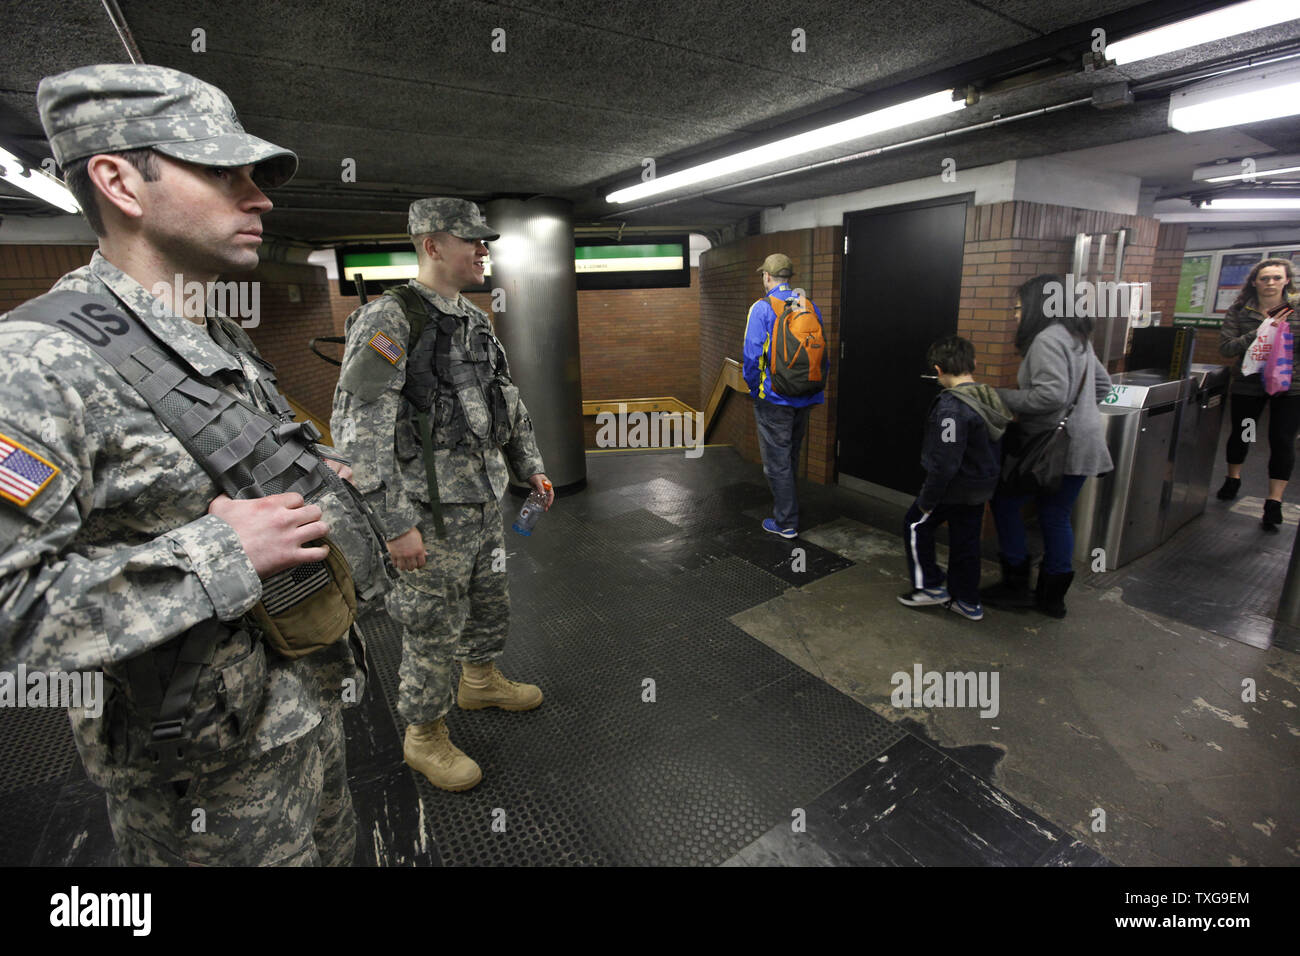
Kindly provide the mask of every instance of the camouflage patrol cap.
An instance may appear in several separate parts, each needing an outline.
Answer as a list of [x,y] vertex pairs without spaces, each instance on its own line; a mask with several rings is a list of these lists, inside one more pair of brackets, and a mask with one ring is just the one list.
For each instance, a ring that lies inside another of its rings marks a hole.
[[783,254],[775,253],[768,256],[756,272],[766,272],[773,276],[783,278],[790,278],[793,273],[791,260]]
[[290,151],[244,132],[229,98],[218,88],[185,73],[160,66],[128,64],[105,64],[79,67],[41,80],[36,97],[40,118],[59,167],[98,153],[110,153],[148,147],[177,160],[213,167],[255,166],[254,179],[259,185],[278,186],[288,181],[297,169],[297,156]]
[[463,239],[497,240],[500,236],[488,226],[478,206],[468,200],[444,197],[417,200],[409,206],[408,231],[411,236],[416,236],[439,232],[445,232]]

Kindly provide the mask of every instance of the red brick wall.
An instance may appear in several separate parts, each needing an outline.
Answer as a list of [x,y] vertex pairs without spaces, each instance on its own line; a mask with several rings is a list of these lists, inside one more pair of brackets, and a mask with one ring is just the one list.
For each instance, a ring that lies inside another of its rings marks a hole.
[[1161,325],[1171,325],[1173,321],[1178,287],[1189,228],[1188,224],[1160,224],[1152,274],[1152,310],[1162,312]]
[[[699,293],[698,270],[692,268],[690,288],[610,290],[581,290],[577,295],[583,399],[587,401],[672,396],[697,409],[707,397],[699,392]],[[356,297],[339,297],[336,283],[331,283],[330,299],[334,324],[341,335],[344,319],[358,306]],[[490,293],[468,295],[474,304],[491,314]]]
[[[285,392],[319,417],[328,420],[338,370],[312,355],[306,345],[313,336],[333,334],[333,322],[324,270],[316,266],[263,263],[255,272],[230,278],[260,281],[260,326],[247,330],[264,356],[275,365]],[[88,263],[95,246],[31,245],[4,244],[0,246],[0,312],[6,311],[47,290],[59,277]],[[290,303],[288,297],[288,283],[297,284],[302,292],[300,303]]]
[[[824,227],[748,237],[703,253],[700,263],[700,329],[698,379],[701,403],[706,403],[724,358],[741,360],[745,325],[750,306],[764,293],[757,269],[767,255],[779,251],[790,257],[795,273],[791,285],[804,288],[821,310],[832,363],[825,404],[815,406],[810,419],[804,476],[825,484],[834,480],[835,406],[837,394],[838,366],[842,231],[839,227]],[[747,461],[761,461],[752,411],[752,400],[746,395],[732,392],[708,437],[710,442],[731,444]]]
[[342,297],[338,294],[337,285],[337,280],[329,280],[329,297],[334,333],[342,336],[346,319],[359,305],[359,299],[355,296]]
[[1229,366],[1232,362],[1221,355],[1219,350],[1220,342],[1220,328],[1197,328],[1192,360],[1193,363]]
[[1015,290],[1027,279],[1044,272],[1065,273],[1070,269],[1075,233],[1096,233],[1128,228],[1121,279],[1136,282],[1152,281],[1157,243],[1158,222],[1154,219],[1044,204],[1013,201],[973,207],[967,216],[961,298],[958,317],[958,332],[976,343],[980,379],[998,386],[1015,386],[1019,360],[1013,345],[1016,324],[1013,312]]
[[65,274],[89,263],[96,246],[90,245],[22,245],[0,244],[0,313],[5,312],[32,298],[47,292],[56,280]]
[[[311,338],[335,334],[326,273],[322,267],[302,264],[262,263],[255,272],[229,277],[261,282],[261,315],[260,325],[246,330],[264,358],[275,365],[282,390],[319,418],[328,423],[339,369],[321,360],[308,349]],[[300,302],[289,301],[290,284],[298,286]],[[325,345],[321,350],[333,355],[339,354]]]
[[636,290],[587,290],[578,292],[578,307],[583,395],[584,400],[669,396],[698,409],[707,396],[702,396],[698,384],[700,337],[698,269],[691,269],[691,287]]

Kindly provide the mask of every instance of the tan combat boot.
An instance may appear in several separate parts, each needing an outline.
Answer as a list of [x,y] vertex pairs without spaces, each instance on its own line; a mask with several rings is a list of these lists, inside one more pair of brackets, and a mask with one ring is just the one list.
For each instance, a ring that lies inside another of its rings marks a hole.
[[534,709],[542,703],[543,697],[540,688],[534,685],[512,681],[501,674],[492,661],[479,664],[468,662],[463,663],[458,692],[458,705],[463,709],[481,709],[494,706],[509,711],[524,711]]
[[480,782],[483,773],[477,763],[451,743],[444,718],[434,722],[408,726],[404,742],[404,760],[409,766],[423,774],[434,787],[454,792],[468,790]]

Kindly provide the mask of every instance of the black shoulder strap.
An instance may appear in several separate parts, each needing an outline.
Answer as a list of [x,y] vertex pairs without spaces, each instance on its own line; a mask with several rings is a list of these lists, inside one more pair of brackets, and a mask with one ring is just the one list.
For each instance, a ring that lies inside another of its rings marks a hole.
[[408,283],[385,289],[384,294],[394,298],[402,306],[410,327],[407,348],[408,354],[422,334],[429,320],[428,309],[424,299]]
[[1058,427],[1064,426],[1073,412],[1081,395],[1083,386],[1087,378],[1093,355],[1091,347],[1085,347],[1084,366],[1079,385],[1072,401]]
[[[429,411],[420,412],[411,405],[415,418],[415,426],[420,439],[423,461],[425,468],[427,490],[437,538],[442,539],[446,534],[437,479],[436,464],[433,443],[433,424]],[[423,297],[407,283],[384,290],[384,294],[392,297],[401,305],[410,326],[407,345],[408,355],[412,352],[423,334],[430,320],[429,309]],[[448,341],[447,335],[439,335],[435,343],[435,352],[444,347]],[[437,360],[442,361],[440,353]]]

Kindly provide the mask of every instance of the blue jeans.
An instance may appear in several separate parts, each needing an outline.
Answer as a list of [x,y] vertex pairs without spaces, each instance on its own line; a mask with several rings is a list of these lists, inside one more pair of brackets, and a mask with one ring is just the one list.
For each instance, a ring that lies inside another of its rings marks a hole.
[[779,528],[798,530],[799,513],[796,492],[796,475],[801,446],[806,432],[811,406],[799,408],[775,404],[756,398],[754,404],[758,438],[765,474],[774,497],[773,518]]
[[[1064,475],[1056,493],[1036,496],[1040,527],[1044,540],[1043,570],[1052,574],[1066,574],[1073,570],[1072,560],[1074,539],[1071,523],[1071,510],[1086,476]],[[997,530],[1000,550],[1004,558],[1014,566],[1024,562],[1028,555],[1025,529],[1021,509],[1030,496],[1004,496],[995,493],[991,504]]]

